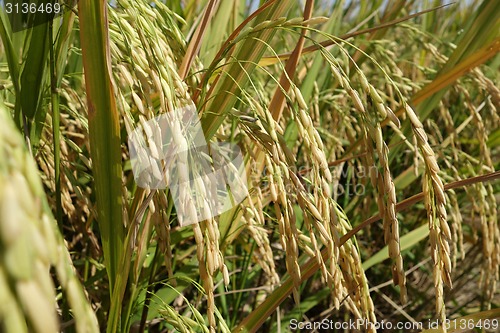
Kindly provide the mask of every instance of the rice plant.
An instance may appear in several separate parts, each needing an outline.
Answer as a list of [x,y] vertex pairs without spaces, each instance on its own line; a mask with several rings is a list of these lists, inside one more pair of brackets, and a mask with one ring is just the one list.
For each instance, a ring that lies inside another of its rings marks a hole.
[[[500,3],[495,1],[468,1],[446,4],[436,1],[313,1],[122,0],[32,1],[34,10],[25,12],[12,1],[3,1],[0,16],[0,310],[0,332],[294,332],[298,331],[417,332],[499,331],[500,300],[497,288],[500,262],[499,191],[500,142],[499,91]],[[58,7],[58,15],[43,16],[39,11]]]

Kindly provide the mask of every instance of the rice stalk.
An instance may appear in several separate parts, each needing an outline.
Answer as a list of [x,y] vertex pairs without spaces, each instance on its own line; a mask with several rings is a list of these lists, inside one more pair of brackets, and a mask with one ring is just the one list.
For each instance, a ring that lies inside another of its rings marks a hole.
[[[383,171],[381,175],[377,173],[376,177],[372,174],[372,184],[375,184],[378,189],[378,200],[380,213],[384,216],[384,240],[389,248],[389,255],[393,262],[392,270],[394,283],[400,286],[400,299],[403,304],[407,302],[406,280],[400,248],[399,231],[399,223],[396,216],[395,207],[397,202],[395,188],[389,167],[388,155],[389,151],[387,145],[383,139],[383,135],[380,123],[378,119],[385,119],[392,113],[392,122],[399,125],[399,121],[394,115],[391,110],[384,105],[382,99],[374,87],[369,84],[367,80],[360,71],[360,75],[363,88],[367,92],[372,105],[375,104],[379,115],[370,115],[365,118],[367,134],[371,137],[372,141],[375,145],[380,165]],[[369,148],[373,150],[372,143]],[[385,201],[385,206],[381,203]]]
[[65,244],[60,234],[46,201],[35,163],[25,148],[24,142],[6,111],[2,106],[0,112],[0,237],[0,284],[2,303],[0,314],[3,329],[10,332],[43,332],[59,330],[58,304],[56,302],[55,286],[49,268],[54,268],[58,282],[67,296],[75,320],[77,332],[98,332],[97,319],[84,293]]
[[431,250],[431,255],[434,265],[433,275],[436,294],[436,313],[443,323],[446,319],[446,313],[443,295],[443,282],[449,287],[452,288],[451,273],[451,256],[449,243],[452,238],[450,229],[447,222],[446,203],[446,198],[444,194],[444,186],[438,174],[440,170],[436,158],[432,149],[428,143],[428,138],[423,128],[422,124],[410,106],[406,103],[405,107],[406,113],[410,120],[413,132],[417,139],[417,143],[423,156],[426,167],[423,182],[423,190],[429,223]]
[[262,194],[260,187],[257,187],[257,196],[256,194],[257,205],[255,205],[251,199],[248,199],[249,206],[246,210],[243,216],[246,223],[246,228],[249,235],[256,243],[256,250],[257,254],[255,258],[257,262],[262,268],[269,278],[271,285],[276,285],[279,283],[280,279],[276,271],[275,262],[273,256],[273,252],[271,248],[268,235],[265,228],[265,221],[263,215],[263,210],[261,198]]
[[[345,283],[344,285],[347,293],[351,311],[355,314],[356,318],[365,320],[367,322],[376,323],[377,319],[373,302],[370,295],[367,279],[359,255],[358,248],[356,242],[352,240],[348,240],[344,245],[340,247],[339,262]],[[350,227],[346,216],[340,209],[336,208],[336,212],[339,223],[338,224],[339,232],[345,234]],[[376,332],[372,325],[368,331]]]
[[[103,236],[103,245],[110,282],[110,288],[113,295],[114,285],[120,277],[117,272],[122,269],[119,265],[123,254],[125,235],[125,231],[123,223],[121,186],[122,174],[120,148],[120,134],[118,114],[116,107],[112,78],[110,77],[111,69],[107,23],[107,10],[106,3],[102,1],[98,2],[81,1],[79,5],[79,18],[86,83],[89,112],[89,134],[96,194],[99,202],[98,211],[100,230]],[[116,314],[115,320],[119,320]]]
[[[176,60],[182,56],[185,44],[174,21],[168,21],[172,16],[168,8],[157,2],[158,9],[153,11],[145,1],[137,2],[122,0],[117,3],[124,9],[122,13],[113,13],[110,28],[117,36],[111,49],[113,56],[120,69],[116,77],[120,85],[121,110],[129,133],[140,123],[145,130],[149,130],[148,121],[159,115],[171,112],[186,105],[192,104],[186,84],[177,73],[178,64]],[[193,226],[197,248],[197,258],[200,264],[200,275],[207,298],[208,310],[208,321],[212,331],[217,327],[215,316],[214,289],[213,277],[219,270],[224,271],[222,255],[218,247],[219,241],[218,228],[213,220],[207,220],[201,226]],[[155,225],[169,274],[173,274],[171,264],[171,252],[168,219],[171,211],[167,212],[168,203],[165,191],[157,194],[163,199],[151,201],[150,211],[160,210],[153,216],[161,216],[161,220],[155,219]],[[180,183],[188,184],[187,166],[188,160],[187,154],[177,154],[177,170]],[[183,186],[179,188],[179,202],[185,205],[186,211],[195,212],[190,196],[192,190]],[[174,126],[173,138],[179,146],[186,147],[190,144],[184,137],[183,129]],[[161,149],[156,142],[150,141],[150,148],[154,156],[159,157],[158,153]],[[144,12],[150,20],[139,19]],[[179,222],[182,226],[182,217],[178,215]],[[167,44],[166,37],[173,43]],[[198,182],[195,186],[204,186]],[[128,21],[136,23],[132,26]],[[163,12],[168,15],[159,15]],[[132,109],[127,105],[133,105]]]

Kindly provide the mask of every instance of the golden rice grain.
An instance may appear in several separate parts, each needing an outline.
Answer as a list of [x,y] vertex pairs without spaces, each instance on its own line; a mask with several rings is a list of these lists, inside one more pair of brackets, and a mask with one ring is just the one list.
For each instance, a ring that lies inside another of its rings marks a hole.
[[306,25],[311,26],[324,24],[330,20],[331,19],[327,17],[323,17],[319,16],[320,17],[313,17],[307,20],[305,20],[303,21],[303,25]]
[[366,112],[361,99],[357,91],[349,87],[347,90],[349,94],[350,95],[354,106],[359,112],[364,113]]
[[401,128],[401,124],[398,117],[395,114],[390,107],[386,106],[386,112],[389,119],[392,122],[399,128]]
[[[294,85],[294,93],[298,104],[301,110],[307,110],[308,108],[308,106],[304,99],[300,90],[297,86]],[[303,124],[307,127],[309,125]],[[302,115],[301,116],[302,118]]]
[[224,264],[222,269],[223,279],[224,283],[226,287],[229,286],[230,282],[230,278],[228,270],[226,265]]

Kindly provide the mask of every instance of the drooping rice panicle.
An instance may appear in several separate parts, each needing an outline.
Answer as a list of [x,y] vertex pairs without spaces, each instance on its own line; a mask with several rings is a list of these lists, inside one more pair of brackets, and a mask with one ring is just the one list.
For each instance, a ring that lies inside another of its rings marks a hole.
[[77,332],[98,332],[97,319],[84,293],[66,246],[47,203],[36,165],[26,149],[24,141],[4,108],[0,106],[0,191],[0,285],[2,305],[0,309],[0,319],[2,329],[8,332],[43,332],[59,330],[58,306],[56,300],[55,288],[50,269],[54,269],[58,282],[65,293],[74,316]]
[[443,295],[443,283],[452,288],[451,273],[451,256],[449,243],[452,237],[450,229],[447,222],[446,203],[446,198],[444,194],[444,186],[438,173],[440,170],[436,158],[432,149],[428,143],[428,139],[422,124],[413,110],[407,103],[405,106],[406,113],[410,120],[413,132],[417,140],[418,146],[423,156],[426,167],[423,182],[423,190],[429,223],[431,250],[431,255],[434,265],[433,278],[434,276],[434,285],[436,292],[436,312],[439,318],[444,322],[446,318],[446,313]]

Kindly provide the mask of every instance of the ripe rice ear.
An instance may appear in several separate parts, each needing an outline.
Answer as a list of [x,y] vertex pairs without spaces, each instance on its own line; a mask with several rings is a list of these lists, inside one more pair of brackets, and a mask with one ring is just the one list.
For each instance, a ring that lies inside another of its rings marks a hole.
[[439,176],[439,167],[435,156],[432,149],[429,144],[422,124],[413,110],[407,103],[405,109],[411,123],[412,129],[417,140],[417,144],[422,154],[426,168],[423,181],[423,190],[429,223],[431,250],[431,255],[434,265],[433,277],[436,294],[436,311],[440,319],[444,322],[446,318],[446,314],[443,293],[443,282],[452,288],[451,273],[450,244],[451,236],[447,222],[446,205],[446,199],[444,193],[444,186]]
[[0,300],[3,304],[0,308],[0,330],[10,332],[27,332],[27,323],[33,332],[54,332],[59,330],[58,306],[55,300],[55,287],[52,283],[51,266],[55,269],[57,279],[66,295],[75,319],[77,332],[99,332],[97,320],[88,300],[85,296],[81,284],[76,276],[74,267],[67,249],[47,203],[37,168],[13,122],[8,113],[0,105],[0,248]]

